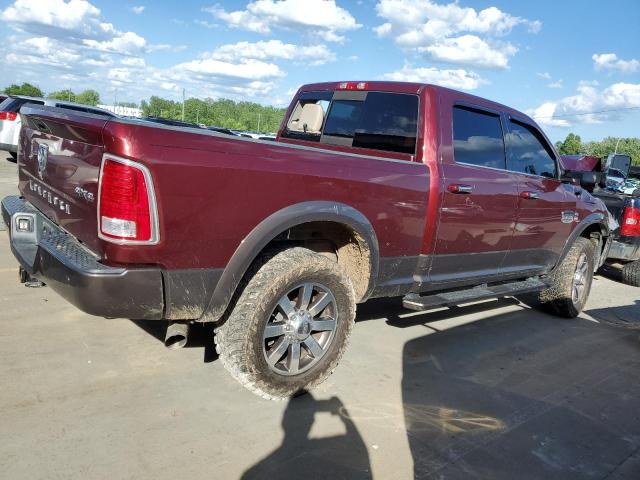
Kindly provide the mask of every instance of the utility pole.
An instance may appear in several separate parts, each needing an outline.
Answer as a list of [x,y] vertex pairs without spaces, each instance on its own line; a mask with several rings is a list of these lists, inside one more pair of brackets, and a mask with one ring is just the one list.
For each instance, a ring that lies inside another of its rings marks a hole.
[[182,121],[185,121],[185,90],[183,87],[182,95],[183,99],[182,106]]
[[69,86],[68,88],[68,100],[70,103],[71,99],[71,91]]
[[261,113],[258,113],[258,124],[257,131],[260,132],[260,125],[261,117]]

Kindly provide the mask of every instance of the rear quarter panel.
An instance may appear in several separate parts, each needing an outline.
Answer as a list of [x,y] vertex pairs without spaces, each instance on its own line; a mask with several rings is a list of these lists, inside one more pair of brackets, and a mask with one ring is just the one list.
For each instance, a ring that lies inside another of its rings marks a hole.
[[155,186],[160,220],[160,241],[158,245],[141,248],[106,244],[105,255],[111,263],[158,263],[169,269],[206,268],[223,268],[241,242],[258,223],[279,210],[298,203],[320,200],[344,203],[358,210],[368,218],[376,233],[381,257],[416,255],[420,252],[425,220],[426,194],[429,183],[427,166],[417,162],[378,159],[339,152],[231,137],[211,132],[190,131],[131,123],[109,122],[104,131],[105,151],[141,162],[150,169]]

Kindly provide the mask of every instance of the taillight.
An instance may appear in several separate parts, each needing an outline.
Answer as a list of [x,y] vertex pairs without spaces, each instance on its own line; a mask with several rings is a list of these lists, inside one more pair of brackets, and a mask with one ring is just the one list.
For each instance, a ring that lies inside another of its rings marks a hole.
[[620,231],[620,235],[625,236],[640,236],[640,208],[629,207],[625,207]]
[[102,164],[99,184],[98,205],[98,232],[100,238],[118,243],[143,244],[154,244],[158,242],[158,220],[152,181],[150,173],[146,167],[136,162],[105,155]]
[[0,111],[0,120],[11,121],[15,121],[17,117],[17,112],[14,112]]

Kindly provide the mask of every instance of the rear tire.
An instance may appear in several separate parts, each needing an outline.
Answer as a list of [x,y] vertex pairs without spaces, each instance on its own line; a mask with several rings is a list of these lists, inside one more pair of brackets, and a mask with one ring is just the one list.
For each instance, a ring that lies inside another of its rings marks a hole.
[[629,285],[636,286],[640,286],[640,259],[626,264],[622,267],[622,279],[624,283]]
[[283,251],[260,263],[248,274],[241,292],[227,320],[215,330],[216,349],[224,366],[243,386],[266,399],[276,400],[288,398],[320,384],[333,372],[345,350],[355,317],[355,295],[351,282],[337,263],[307,249],[297,247]]
[[566,318],[573,318],[579,315],[585,305],[588,298],[592,282],[594,269],[595,249],[593,242],[581,237],[576,240],[568,253],[561,263],[547,279],[551,286],[540,293],[539,300],[550,313]]

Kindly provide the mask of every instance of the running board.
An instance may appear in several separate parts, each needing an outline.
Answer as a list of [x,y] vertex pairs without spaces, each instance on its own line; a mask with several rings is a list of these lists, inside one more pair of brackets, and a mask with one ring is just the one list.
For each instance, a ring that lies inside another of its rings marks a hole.
[[500,284],[489,286],[485,284],[464,290],[459,290],[424,296],[414,293],[407,294],[403,299],[403,306],[411,310],[422,311],[444,306],[451,306],[480,300],[518,295],[528,293],[537,292],[548,287],[548,284],[536,277],[522,281]]

